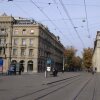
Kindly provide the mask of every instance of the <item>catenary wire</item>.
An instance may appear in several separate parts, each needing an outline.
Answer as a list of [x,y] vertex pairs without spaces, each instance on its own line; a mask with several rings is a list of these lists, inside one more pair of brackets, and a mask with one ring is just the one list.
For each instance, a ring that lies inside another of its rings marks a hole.
[[[69,3],[64,3],[64,5],[75,6],[84,6],[84,4],[81,4],[77,3],[79,4]],[[48,5],[49,4],[56,4],[52,2],[40,2],[36,1],[35,3],[44,4]],[[100,7],[100,5],[98,3],[97,5],[95,4],[96,5],[92,4],[87,4],[87,6],[89,6]],[[30,1],[21,0],[17,1],[19,0],[13,2],[18,2],[22,3],[24,2],[28,2]],[[1,0],[0,2],[2,2],[6,0]],[[61,3],[56,3],[59,5]],[[7,1],[8,1],[9,0],[7,0]],[[12,0],[12,1],[13,1],[14,0]]]
[[87,10],[86,1],[84,0],[84,5],[85,9],[86,21],[87,29],[89,37],[89,38],[92,44],[91,36],[89,28],[88,19]]
[[85,45],[78,32],[76,29],[74,24],[68,12],[68,11],[64,5],[62,1],[63,0],[59,0],[59,1],[61,4],[65,12],[69,19],[72,26],[76,33],[78,37],[81,42],[82,45],[85,49]]
[[[66,26],[67,26],[67,23],[65,21],[61,11],[59,7],[58,6],[58,2],[57,4],[56,0],[53,0],[56,5],[57,9],[59,12],[60,16],[61,16],[63,21]],[[73,41],[74,39],[70,31],[69,32],[69,28],[68,31],[70,34],[70,36],[72,37]]]
[[[53,21],[52,23],[52,21],[46,14],[36,3],[31,0],[30,0],[32,4],[34,4],[45,16],[55,27],[59,32],[62,36],[63,34],[64,39],[66,37],[57,26]],[[72,44],[70,45],[73,45],[72,41],[67,37],[68,41]],[[27,12],[22,9],[25,13]],[[20,7],[19,7],[20,9],[22,8]],[[12,1],[14,0],[10,0]],[[17,6],[17,5],[16,4],[16,6]]]
[[[62,32],[52,20],[51,22],[51,20],[45,12],[32,0],[30,0],[33,5],[37,7],[40,11],[40,13],[41,11],[43,15],[50,21],[53,26],[55,26],[55,27],[59,32],[62,36],[63,34],[64,39],[65,37],[65,36]],[[67,38],[70,42],[73,46],[73,43],[68,39],[70,38]]]

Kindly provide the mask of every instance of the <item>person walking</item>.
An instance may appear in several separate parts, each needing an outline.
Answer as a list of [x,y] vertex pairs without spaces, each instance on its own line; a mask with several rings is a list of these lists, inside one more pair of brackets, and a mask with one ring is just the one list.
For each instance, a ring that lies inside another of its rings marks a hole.
[[24,72],[24,66],[22,64],[19,68],[19,75],[21,75],[21,72]]
[[16,75],[16,65],[13,65],[14,69],[14,75]]
[[92,69],[92,75],[93,73],[93,76],[96,71],[94,66]]

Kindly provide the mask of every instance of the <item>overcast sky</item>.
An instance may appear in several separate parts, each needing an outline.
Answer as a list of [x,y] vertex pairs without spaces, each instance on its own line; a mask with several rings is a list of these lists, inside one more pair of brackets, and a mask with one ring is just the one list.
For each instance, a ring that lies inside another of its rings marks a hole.
[[69,46],[74,46],[78,51],[78,55],[81,55],[83,48],[94,47],[94,41],[98,30],[99,32],[100,28],[100,0],[13,0],[8,2],[8,0],[0,0],[0,12],[1,14],[5,12],[6,13],[9,15],[11,15],[17,17],[31,18],[47,26],[48,26],[49,30],[57,36],[59,36],[62,44],[66,47]]

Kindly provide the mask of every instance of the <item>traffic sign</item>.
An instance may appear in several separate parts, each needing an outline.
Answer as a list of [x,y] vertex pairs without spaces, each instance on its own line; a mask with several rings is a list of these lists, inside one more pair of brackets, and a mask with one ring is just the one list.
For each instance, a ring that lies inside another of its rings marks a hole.
[[47,60],[47,64],[51,64],[51,62],[52,62],[50,58],[48,59]]
[[2,71],[3,73],[3,60],[4,59],[0,58],[0,73]]
[[51,67],[47,67],[47,71],[51,71]]

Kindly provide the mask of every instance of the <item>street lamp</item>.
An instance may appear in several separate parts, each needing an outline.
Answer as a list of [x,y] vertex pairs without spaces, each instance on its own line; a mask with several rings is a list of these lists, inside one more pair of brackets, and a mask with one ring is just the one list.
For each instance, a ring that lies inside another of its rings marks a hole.
[[63,72],[64,70],[64,65],[65,61],[64,54],[63,55]]

